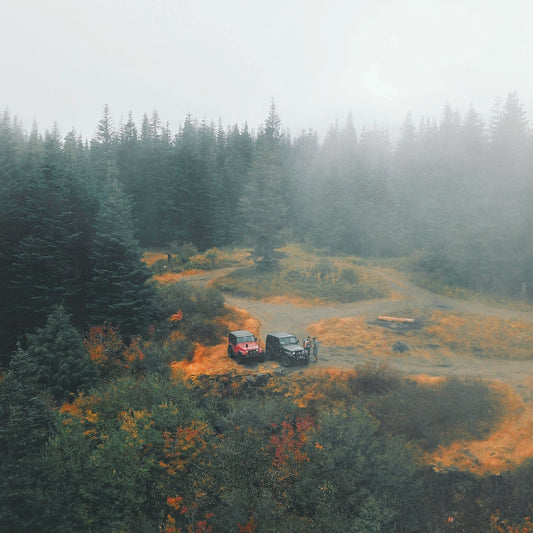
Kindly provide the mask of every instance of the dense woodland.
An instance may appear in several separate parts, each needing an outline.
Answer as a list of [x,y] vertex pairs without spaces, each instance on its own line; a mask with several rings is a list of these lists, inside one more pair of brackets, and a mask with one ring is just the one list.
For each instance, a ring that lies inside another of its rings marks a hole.
[[[484,434],[498,404],[480,384],[453,383],[438,397],[384,371],[354,373],[342,387],[325,379],[324,403],[298,407],[276,388],[249,390],[242,384],[190,384],[169,375],[168,360],[186,356],[194,339],[216,342],[221,336],[213,322],[223,311],[223,297],[214,290],[198,290],[182,285],[164,290],[149,283],[151,273],[141,259],[143,249],[189,246],[202,252],[216,246],[255,246],[268,240],[274,248],[288,241],[300,241],[331,254],[352,254],[368,258],[411,257],[411,265],[439,283],[507,297],[531,297],[533,253],[533,141],[526,113],[516,94],[509,94],[486,119],[471,109],[463,116],[446,105],[439,119],[422,119],[418,125],[408,116],[395,143],[382,128],[356,130],[352,117],[332,127],[322,141],[312,129],[294,137],[284,130],[274,104],[258,130],[237,125],[227,128],[187,116],[176,135],[171,133],[155,112],[138,127],[130,117],[115,127],[107,106],[91,140],[55,129],[42,134],[35,125],[30,132],[6,111],[0,121],[0,352],[3,378],[0,387],[0,522],[7,531],[269,531],[511,531],[507,521],[529,527],[532,467],[526,464],[517,474],[486,478],[455,472],[438,473],[420,464],[419,456],[451,436]],[[169,332],[169,317],[179,311],[180,353],[167,354],[161,341]],[[458,396],[479,413],[474,423],[458,426],[459,412],[444,413]],[[428,416],[399,417],[395,410],[401,399],[406,414],[413,405]],[[437,416],[441,432],[427,422]]]
[[[176,136],[163,126],[156,112],[138,128],[130,117],[115,130],[107,106],[90,143],[72,132],[63,137],[57,129],[42,136],[35,126],[29,134],[5,112],[0,125],[1,206],[0,265],[3,300],[13,304],[1,310],[0,329],[5,348],[14,349],[13,341],[42,323],[54,304],[63,303],[73,313],[76,323],[84,326],[109,320],[127,332],[137,331],[147,318],[141,286],[147,275],[138,263],[137,241],[144,247],[191,243],[201,250],[224,245],[253,245],[261,235],[268,235],[276,246],[290,239],[308,242],[329,252],[384,257],[419,254],[418,267],[459,287],[518,296],[524,287],[533,287],[533,236],[530,230],[533,220],[533,143],[525,110],[514,93],[501,104],[497,103],[487,122],[472,109],[463,117],[446,105],[440,120],[422,120],[417,128],[407,116],[398,142],[392,147],[386,131],[376,129],[357,132],[350,116],[344,126],[333,125],[321,144],[312,130],[293,138],[283,130],[274,105],[257,133],[236,125],[227,129],[188,116]],[[117,290],[129,300],[117,298]]]

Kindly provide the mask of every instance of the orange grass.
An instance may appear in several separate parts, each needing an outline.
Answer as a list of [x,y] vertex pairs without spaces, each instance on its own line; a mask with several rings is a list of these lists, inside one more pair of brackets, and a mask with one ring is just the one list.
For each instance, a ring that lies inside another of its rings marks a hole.
[[447,378],[442,376],[431,376],[424,374],[420,374],[416,375],[409,375],[409,379],[415,382],[420,385],[431,386],[437,386],[443,384]]
[[449,446],[440,448],[435,452],[426,456],[426,462],[435,465],[436,470],[445,470],[451,467],[481,475],[489,473],[498,474],[517,466],[533,456],[533,406],[524,404],[520,396],[509,386],[499,383],[491,385],[498,391],[504,406],[507,415],[488,437],[481,440],[459,441],[454,443]]
[[221,344],[213,346],[204,346],[196,343],[192,361],[180,360],[171,363],[172,375],[175,377],[182,376],[189,377],[197,375],[208,375],[225,374],[230,372],[236,368],[236,363],[227,356],[226,344]]
[[160,260],[166,260],[168,256],[167,255],[166,253],[156,252],[147,252],[143,255],[142,259],[148,266],[152,266],[155,263]]
[[[204,346],[200,344],[196,344],[192,361],[181,360],[170,363],[174,377],[183,376],[189,377],[195,375],[212,375],[228,373],[240,368],[242,373],[247,371],[227,356],[227,342],[222,343],[214,346]],[[244,329],[258,336],[261,325],[259,321],[251,316],[246,310],[238,308],[234,306],[226,306],[227,313],[218,319],[217,323],[225,327],[228,331]]]
[[169,272],[159,275],[154,275],[153,279],[162,284],[173,283],[177,282],[180,279],[193,275],[205,272],[201,270],[192,269],[188,270],[178,273],[173,272]]
[[307,300],[303,298],[292,296],[281,295],[279,296],[274,296],[263,299],[266,302],[271,304],[278,305],[291,304],[297,307],[305,307],[309,308],[315,306],[320,301],[316,300]]
[[[418,330],[396,331],[372,324],[367,323],[367,317],[363,316],[324,319],[309,326],[308,331],[310,335],[319,337],[324,345],[333,345],[341,347],[352,347],[361,352],[373,355],[390,355],[391,345],[400,338],[412,346],[433,344],[443,350],[447,350],[456,353],[488,358],[523,360],[533,358],[533,325],[519,320],[509,320],[472,314],[455,314],[436,310],[428,319],[424,328]],[[418,350],[418,354],[422,355],[422,350]]]
[[489,358],[516,359],[527,359],[533,357],[533,326],[526,322],[515,320],[506,320],[495,317],[489,317],[471,314],[455,314],[436,311],[432,315],[427,328],[425,328],[425,334],[436,342],[445,346],[452,350],[464,353],[470,353]]
[[397,333],[382,327],[368,324],[365,316],[358,316],[356,317],[330,318],[322,320],[308,327],[308,331],[311,336],[317,336],[324,345],[333,345],[343,347],[352,347],[356,350],[371,355],[386,355],[390,354],[391,346],[398,338]]

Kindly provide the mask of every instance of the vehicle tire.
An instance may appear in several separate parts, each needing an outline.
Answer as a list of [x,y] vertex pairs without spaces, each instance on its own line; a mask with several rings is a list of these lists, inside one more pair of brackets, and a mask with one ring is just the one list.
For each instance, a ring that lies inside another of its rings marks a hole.
[[239,352],[238,352],[236,357],[237,359],[238,364],[242,364],[244,363],[244,359],[241,353]]
[[286,354],[282,354],[281,359],[280,361],[282,366],[287,367],[288,367],[291,365],[291,361],[290,357]]
[[271,360],[275,357],[273,357],[272,349],[269,347],[268,347],[265,352],[265,360]]
[[233,351],[231,347],[232,346],[228,346],[228,357],[233,359],[234,357]]

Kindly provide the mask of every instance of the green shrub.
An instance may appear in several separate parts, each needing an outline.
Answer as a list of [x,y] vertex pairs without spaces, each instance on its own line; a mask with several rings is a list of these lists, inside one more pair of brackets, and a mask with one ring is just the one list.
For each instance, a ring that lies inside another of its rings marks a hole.
[[[220,340],[223,330],[213,321],[224,313],[224,299],[221,293],[216,289],[195,287],[185,282],[182,282],[158,287],[156,303],[158,322],[158,327],[155,337],[160,342],[166,340],[173,331],[180,331],[184,335],[188,342],[200,342],[204,344],[216,344]],[[186,354],[191,354],[188,346],[183,345],[178,348],[183,349]]]
[[354,284],[359,283],[359,276],[357,272],[353,269],[346,268],[341,271],[340,278],[340,280],[345,282]]
[[445,445],[459,439],[470,438],[483,438],[493,426],[500,412],[500,405],[496,396],[487,385],[475,380],[463,381],[453,378],[439,385],[421,385],[409,380],[402,381],[400,386],[391,388],[386,394],[375,396],[366,404],[369,411],[380,420],[388,432],[401,435],[410,440],[414,440],[426,450],[432,450],[441,445]]
[[182,265],[188,263],[191,257],[198,254],[198,250],[196,246],[191,243],[185,243],[179,245],[175,243],[171,245],[170,250],[173,256],[173,260]]
[[184,321],[183,331],[187,339],[206,345],[215,345],[219,343],[224,331],[222,327],[213,322],[208,320],[199,314],[194,314],[185,323]]
[[352,377],[348,377],[348,385],[351,391],[356,394],[384,394],[400,386],[400,376],[392,369],[386,365],[370,362],[360,367],[356,368],[356,374]]
[[220,291],[210,288],[197,291],[195,300],[197,312],[206,318],[211,320],[220,316],[224,311],[224,298]]
[[319,263],[311,267],[310,271],[312,275],[317,275],[322,280],[328,279],[328,276],[333,276],[338,273],[338,269],[329,259],[322,258]]
[[368,299],[384,297],[388,291],[386,284],[381,280],[370,278],[364,281],[361,275],[354,269],[348,268],[344,269],[339,273],[338,268],[328,260],[322,259],[318,265],[296,268],[292,265],[285,266],[281,265],[269,271],[255,267],[249,267],[237,270],[215,281],[215,286],[225,292],[255,298],[261,298],[279,295],[318,299],[345,303]]

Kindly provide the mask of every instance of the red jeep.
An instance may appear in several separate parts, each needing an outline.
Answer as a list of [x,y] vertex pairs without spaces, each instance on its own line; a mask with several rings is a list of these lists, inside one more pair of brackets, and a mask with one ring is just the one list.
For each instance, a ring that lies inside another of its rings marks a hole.
[[239,330],[237,331],[233,331],[228,334],[228,356],[231,358],[235,358],[240,365],[246,361],[256,359],[260,361],[265,361],[264,351],[257,343],[257,339],[251,332],[244,330]]

